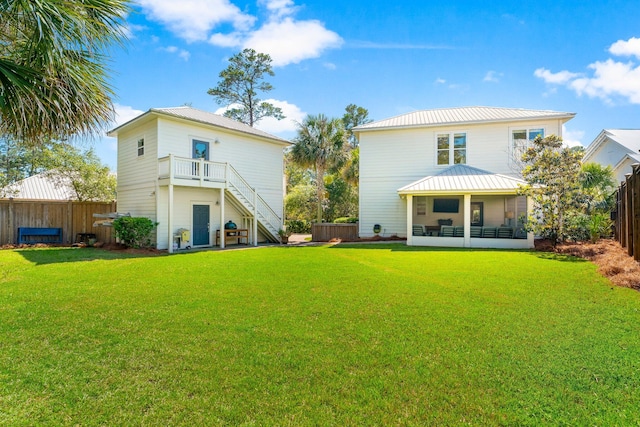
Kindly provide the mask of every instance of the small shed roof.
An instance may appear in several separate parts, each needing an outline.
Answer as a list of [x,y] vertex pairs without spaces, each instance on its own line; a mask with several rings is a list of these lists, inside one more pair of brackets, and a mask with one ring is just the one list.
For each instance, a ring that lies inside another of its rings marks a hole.
[[559,119],[567,121],[574,117],[575,113],[553,111],[549,110],[536,110],[480,106],[424,110],[416,111],[358,126],[353,130],[358,132],[394,128],[428,127],[463,124],[471,124],[530,120]]
[[18,199],[39,200],[75,200],[76,198],[71,186],[60,183],[43,173],[15,182],[1,190],[3,197],[10,197]]
[[433,176],[428,176],[405,186],[398,190],[399,194],[439,193],[444,194],[481,193],[514,193],[520,186],[528,183],[521,179],[494,173],[466,165],[454,165]]
[[141,115],[123,124],[108,132],[108,136],[117,136],[118,132],[131,125],[151,115],[163,115],[192,121],[207,125],[223,128],[268,139],[272,141],[286,145],[291,143],[286,140],[270,134],[259,129],[254,128],[238,121],[230,119],[224,116],[186,106],[179,107],[159,108],[152,108]]

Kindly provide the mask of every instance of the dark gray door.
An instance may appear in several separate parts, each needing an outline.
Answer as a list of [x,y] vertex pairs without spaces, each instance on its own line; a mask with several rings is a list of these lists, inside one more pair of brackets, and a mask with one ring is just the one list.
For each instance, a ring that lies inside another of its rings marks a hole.
[[209,245],[209,229],[210,207],[209,205],[193,205],[193,227],[192,246],[198,246]]

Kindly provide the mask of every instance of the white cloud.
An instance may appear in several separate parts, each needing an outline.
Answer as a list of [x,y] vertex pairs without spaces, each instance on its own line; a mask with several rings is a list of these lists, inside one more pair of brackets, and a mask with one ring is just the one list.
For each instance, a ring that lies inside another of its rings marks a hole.
[[499,73],[495,71],[491,70],[487,72],[487,73],[483,79],[484,82],[487,82],[498,83],[503,75],[503,73]]
[[326,68],[330,70],[336,70],[337,66],[334,63],[326,62],[322,65]]
[[181,49],[175,46],[169,46],[165,48],[160,49],[169,53],[176,54],[181,58],[187,61],[190,59],[190,52],[187,51],[183,49]]
[[[263,24],[255,28],[256,17],[243,12],[229,0],[183,0],[179,2],[172,0],[139,0],[142,9],[150,18],[166,25],[173,33],[189,42],[206,41],[214,45],[229,48],[252,48],[259,52],[266,53],[273,58],[272,66],[282,66],[321,56],[325,50],[340,47],[344,42],[337,33],[327,29],[323,23],[317,20],[298,20],[293,17],[298,9],[292,0],[257,0],[258,5],[266,9],[267,17]],[[231,24],[230,31],[219,31],[227,24]]]
[[628,41],[619,40],[610,46],[609,51],[612,54],[618,56],[634,56],[640,59],[640,38],[631,37]]
[[246,30],[254,24],[256,18],[243,12],[228,0],[138,0],[138,3],[146,14],[152,19],[166,25],[175,34],[189,42],[206,40],[211,30],[221,24],[231,24],[235,30]]
[[121,105],[116,103],[114,104],[115,114],[114,127],[119,126],[131,120],[144,113],[144,111],[135,109],[133,107]]
[[434,82],[434,83],[439,84],[445,84],[446,82],[446,80],[441,78],[437,78]]
[[[286,138],[293,134],[297,128],[297,123],[302,122],[308,113],[301,110],[297,105],[289,103],[285,101],[270,99],[263,100],[282,109],[285,119],[279,120],[269,117],[264,118],[256,124],[256,128],[281,137]],[[238,105],[234,104],[220,108],[214,113],[223,115],[225,111]]]
[[280,21],[269,22],[259,29],[248,34],[243,44],[243,48],[252,48],[259,52],[267,53],[272,57],[274,66],[282,66],[292,63],[298,63],[302,60],[319,57],[325,49],[340,47],[343,42],[342,38],[332,31],[326,29],[323,24],[316,20],[296,21],[289,16]]
[[[584,94],[592,98],[600,98],[607,103],[613,103],[614,98],[622,98],[633,104],[640,104],[640,65],[633,62],[620,62],[610,58],[605,61],[596,61],[587,67],[594,71],[590,77],[567,71],[561,71],[555,74],[544,68],[535,69],[534,75],[551,84],[563,85],[580,95]],[[627,41],[619,40],[611,45],[609,52],[615,55],[636,56],[640,57],[640,39],[632,38]]]
[[564,84],[575,78],[579,76],[579,74],[566,71],[561,71],[556,73],[552,73],[551,71],[544,68],[539,68],[534,71],[534,75],[539,78],[543,79],[545,82],[553,84]]
[[569,147],[579,146],[583,146],[582,139],[584,138],[585,132],[580,130],[574,130],[572,131],[567,129],[564,124],[562,127],[562,136],[564,144]]

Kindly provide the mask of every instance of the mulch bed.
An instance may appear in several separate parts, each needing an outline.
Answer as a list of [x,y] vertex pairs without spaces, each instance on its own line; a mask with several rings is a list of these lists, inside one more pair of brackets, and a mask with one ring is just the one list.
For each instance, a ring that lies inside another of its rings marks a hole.
[[596,243],[589,243],[585,242],[577,243],[567,243],[559,244],[554,249],[549,241],[536,241],[536,249],[540,251],[552,252],[579,257],[590,261],[598,266],[598,271],[615,285],[640,290],[640,264],[633,257],[629,256],[626,249],[622,247],[617,241],[603,239]]

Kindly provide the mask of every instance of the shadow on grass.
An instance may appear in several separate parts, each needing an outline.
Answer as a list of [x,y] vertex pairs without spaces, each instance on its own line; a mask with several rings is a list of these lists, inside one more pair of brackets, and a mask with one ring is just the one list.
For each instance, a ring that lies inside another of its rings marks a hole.
[[83,248],[57,247],[59,248],[47,248],[19,249],[14,251],[23,257],[28,261],[38,265],[75,262],[82,262],[98,260],[114,260],[136,258],[156,257],[161,255],[155,253],[151,253],[146,254],[142,251],[132,253],[121,250],[112,251],[108,250],[87,247]]
[[588,262],[585,259],[570,255],[539,251],[528,249],[512,249],[490,248],[462,248],[440,247],[408,246],[403,243],[343,243],[331,246],[331,248],[346,249],[390,250],[394,252],[454,252],[458,253],[462,252],[466,253],[471,252],[496,252],[501,253],[508,252],[523,253],[543,259],[564,262]]

